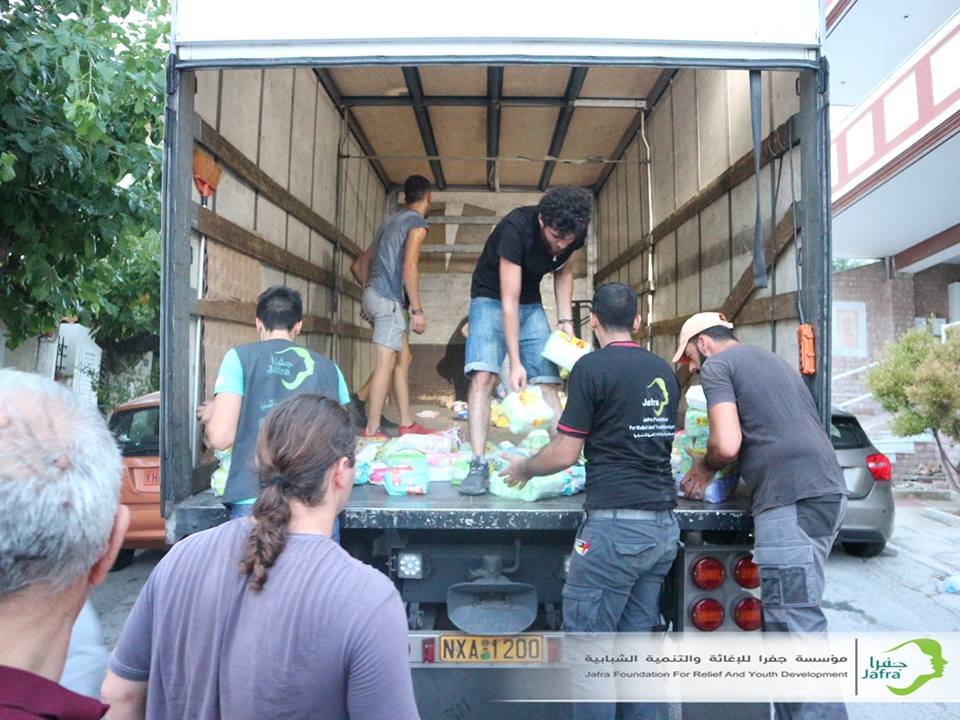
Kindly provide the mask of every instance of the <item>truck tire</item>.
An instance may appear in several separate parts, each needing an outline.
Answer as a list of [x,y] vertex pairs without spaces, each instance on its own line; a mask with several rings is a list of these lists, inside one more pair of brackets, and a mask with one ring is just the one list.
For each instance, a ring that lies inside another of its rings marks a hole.
[[842,544],[845,551],[852,556],[861,557],[874,557],[880,555],[886,546],[885,540],[880,542],[858,543],[846,542]]

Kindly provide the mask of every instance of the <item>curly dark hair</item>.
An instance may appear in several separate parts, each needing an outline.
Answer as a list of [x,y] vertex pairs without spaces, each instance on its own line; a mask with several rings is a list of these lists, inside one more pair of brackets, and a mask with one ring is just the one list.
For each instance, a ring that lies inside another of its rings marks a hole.
[[561,235],[573,234],[577,239],[584,237],[591,218],[592,205],[593,199],[590,193],[582,188],[571,186],[558,186],[547,191],[542,197],[538,205],[538,212],[542,217],[545,225]]

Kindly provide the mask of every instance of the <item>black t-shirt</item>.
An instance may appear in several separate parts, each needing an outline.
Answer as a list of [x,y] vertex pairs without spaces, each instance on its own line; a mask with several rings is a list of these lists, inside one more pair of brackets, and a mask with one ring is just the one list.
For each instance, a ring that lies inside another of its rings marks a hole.
[[574,367],[569,379],[567,404],[559,422],[558,431],[585,440],[586,474],[586,491],[585,510],[627,508],[654,510],[670,509],[676,506],[676,492],[670,464],[671,447],[676,428],[680,389],[673,371],[663,359],[632,342],[616,342],[581,358]]
[[507,214],[496,226],[486,242],[473,274],[471,288],[471,298],[482,297],[500,300],[500,257],[521,266],[522,270],[520,304],[541,304],[540,283],[545,273],[558,271],[575,251],[585,245],[585,237],[579,237],[558,255],[552,255],[543,239],[539,225],[537,206],[524,206],[516,209]]

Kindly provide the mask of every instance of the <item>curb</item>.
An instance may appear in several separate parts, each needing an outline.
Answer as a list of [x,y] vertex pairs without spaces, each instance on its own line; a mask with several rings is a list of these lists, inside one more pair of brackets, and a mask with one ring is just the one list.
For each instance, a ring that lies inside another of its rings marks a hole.
[[911,498],[921,500],[932,500],[937,501],[950,500],[950,490],[918,489],[907,488],[901,489],[895,488],[893,491],[894,498]]
[[946,525],[960,528],[960,516],[934,508],[926,507],[923,512],[924,516]]

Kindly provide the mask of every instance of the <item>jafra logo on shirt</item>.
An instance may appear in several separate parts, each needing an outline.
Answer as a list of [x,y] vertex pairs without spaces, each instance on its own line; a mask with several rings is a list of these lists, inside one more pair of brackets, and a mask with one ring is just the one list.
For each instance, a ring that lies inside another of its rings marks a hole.
[[303,369],[298,372],[292,380],[282,380],[283,386],[288,390],[295,390],[303,383],[305,379],[313,374],[315,363],[308,349],[297,346],[292,346],[271,355],[270,364],[266,372],[271,375],[278,375],[287,378],[294,374],[294,363],[282,356],[287,353],[292,353],[303,361]]
[[669,395],[665,381],[661,378],[657,376],[647,387],[648,392],[642,402],[643,407],[652,408],[655,416],[660,417],[669,402]]
[[860,680],[882,681],[892,694],[903,696],[912,694],[929,681],[943,676],[944,667],[949,663],[943,656],[941,644],[935,640],[927,638],[918,638],[903,643],[887,650],[878,656],[869,655],[868,665],[864,670]]

